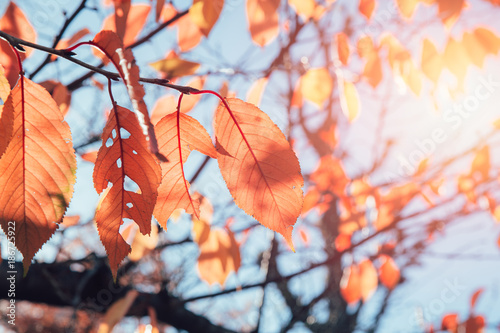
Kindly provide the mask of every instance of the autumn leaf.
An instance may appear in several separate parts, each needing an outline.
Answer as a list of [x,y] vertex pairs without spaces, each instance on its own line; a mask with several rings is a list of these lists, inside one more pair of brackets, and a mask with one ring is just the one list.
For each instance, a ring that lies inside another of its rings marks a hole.
[[207,37],[218,19],[224,5],[224,0],[194,0],[192,5],[189,9],[189,14],[192,20],[199,28],[202,33]]
[[442,330],[446,330],[450,332],[454,332],[457,330],[458,324],[458,315],[456,314],[446,314],[442,319],[441,328]]
[[336,37],[337,51],[339,59],[343,65],[347,66],[349,62],[350,52],[349,41],[348,37],[345,33],[341,32],[337,34],[336,33]]
[[324,68],[311,68],[302,76],[300,86],[302,96],[307,100],[315,104],[319,108],[321,108],[326,100],[330,97],[333,89],[333,80],[328,69]]
[[126,293],[125,297],[121,298],[112,304],[107,310],[100,322],[97,332],[100,333],[110,333],[113,331],[113,327],[124,317],[129,310],[132,305],[139,294],[136,290],[130,290]]
[[490,153],[489,146],[485,145],[485,146],[478,150],[472,162],[470,170],[470,176],[475,179],[481,181],[485,181],[489,179],[489,173],[491,168],[490,157]]
[[268,81],[268,77],[264,77],[259,79],[255,81],[249,89],[247,95],[246,101],[249,103],[256,105],[254,106],[259,106],[260,102]]
[[[157,22],[159,21],[164,8],[165,2],[165,0],[156,0],[155,13],[155,21]],[[168,5],[170,5],[169,3]],[[170,8],[172,8],[171,6]]]
[[278,8],[281,0],[247,0],[246,5],[246,11],[249,29],[253,42],[262,47],[268,44],[278,36],[279,30],[279,25]]
[[344,268],[342,277],[340,281],[340,293],[344,299],[348,304],[354,304],[358,302],[361,298],[361,281],[359,269],[357,265],[354,264]]
[[378,258],[383,261],[379,269],[379,279],[382,284],[387,288],[391,290],[395,288],[395,286],[399,283],[400,277],[400,271],[397,265],[392,258],[386,255],[382,255]]
[[338,71],[337,79],[338,77],[340,92],[339,90],[340,97],[341,107],[344,114],[351,123],[359,116],[361,106],[359,96],[356,88],[354,84],[343,79],[340,71]]
[[437,83],[441,73],[444,65],[442,56],[440,55],[435,46],[429,39],[425,38],[423,41],[422,57],[421,64],[423,73],[430,79],[435,83]]
[[[28,20],[23,12],[15,3],[11,1],[8,6],[3,16],[0,20],[0,30],[15,37],[17,37],[32,42],[36,42],[36,32]],[[12,50],[8,42],[0,38],[0,64],[4,67],[5,75],[9,82],[11,87],[13,88],[19,76],[19,69],[16,56]],[[26,48],[26,53],[22,53],[20,54],[22,61],[31,54],[33,50],[30,48]]]
[[340,233],[336,238],[335,241],[335,248],[338,252],[342,252],[350,248],[351,246],[351,235],[349,234]]
[[66,86],[59,82],[53,80],[49,80],[40,83],[41,86],[48,90],[48,91],[56,102],[60,109],[64,117],[69,110],[71,102],[71,94],[68,90]]
[[469,311],[473,312],[474,309],[476,304],[477,300],[481,294],[484,290],[485,289],[481,288],[477,290],[476,290],[471,298],[470,302],[470,306],[471,310]]
[[13,125],[12,138],[0,160],[0,224],[6,232],[10,221],[16,222],[15,245],[23,256],[23,266],[26,273],[35,254],[52,235],[61,221],[73,194],[73,185],[75,181],[76,163],[69,126],[65,121],[56,103],[44,88],[28,79],[22,77],[4,104],[2,118],[10,112],[13,116]]
[[[61,39],[56,45],[56,49],[65,49],[75,44],[84,37],[89,34],[90,34],[90,32],[88,28],[83,28],[73,34],[70,38]],[[57,55],[51,55],[51,56],[50,60],[53,61],[57,59]]]
[[301,212],[303,200],[303,181],[298,160],[290,145],[281,131],[266,114],[253,105],[237,99],[227,99],[231,114],[222,103],[216,111],[215,126],[217,157],[221,173],[237,205],[263,225],[282,234],[293,250],[291,237],[293,226]]
[[368,83],[375,89],[381,81],[383,76],[382,69],[382,64],[378,52],[378,50],[375,46],[370,36],[366,36],[359,39],[357,45],[358,54],[365,60],[365,65],[363,71],[362,76],[367,79]]
[[376,3],[376,1],[374,0],[360,0],[358,8],[360,13],[365,16],[368,20],[370,20],[375,9]]
[[[118,9],[104,20],[101,30],[109,30],[115,32],[122,41],[125,46],[132,45],[143,28],[151,9],[151,6],[147,4],[132,4],[128,3],[129,9]],[[117,21],[117,12],[122,11],[123,15]]]
[[305,21],[309,20],[314,16],[317,5],[315,0],[288,0],[289,5],[295,10],[298,15],[302,17]]
[[374,266],[371,260],[365,259],[359,263],[360,285],[360,291],[363,302],[365,302],[369,300],[376,290],[378,285],[378,280],[377,271]]
[[160,152],[166,156],[168,161],[161,164],[162,174],[162,181],[160,187],[158,188],[159,196],[158,202],[154,210],[154,215],[161,225],[165,228],[168,219],[174,210],[179,208],[183,209],[188,213],[199,217],[199,204],[191,196],[189,192],[189,184],[184,175],[183,166],[192,150],[196,149],[202,153],[213,158],[218,157],[209,135],[200,123],[193,118],[185,114],[176,112],[165,116],[156,126],[156,132],[158,136],[158,140]]
[[153,68],[158,71],[162,72],[168,79],[190,75],[194,74],[199,67],[200,67],[200,63],[193,62],[186,60],[182,59],[172,51],[165,58],[149,64]]
[[[113,108],[102,134],[102,145],[98,153],[93,175],[95,189],[99,194],[108,188],[96,213],[95,218],[101,240],[106,250],[113,275],[116,279],[117,270],[120,263],[128,254],[131,249],[120,234],[119,230],[124,218],[132,219],[139,227],[141,233],[145,235],[151,232],[151,218],[158,194],[158,189],[161,179],[161,169],[155,156],[148,151],[148,146],[139,123],[133,112],[117,105]],[[132,181],[140,188],[139,192],[125,187]]]
[[421,0],[396,0],[398,7],[399,10],[402,16],[406,19],[411,19],[418,4]]
[[241,264],[241,258],[238,244],[235,239],[234,234],[227,228],[211,228],[213,208],[207,198],[201,197],[200,214],[199,219],[193,218],[193,230],[195,242],[199,245],[200,253],[197,265],[198,271],[201,279],[205,281],[210,285],[217,283],[223,286],[230,273],[237,272]]
[[447,28],[451,28],[458,19],[461,13],[461,12],[465,5],[465,0],[435,0],[438,4],[438,14],[444,24]]
[[143,86],[139,82],[140,75],[138,66],[136,65],[131,49],[124,49],[122,42],[113,31],[101,31],[94,38],[93,43],[101,48],[105,52],[107,57],[111,60],[118,71],[122,80],[125,84],[133,107],[133,111],[137,118],[142,132],[149,144],[149,151],[157,155],[160,159],[164,159],[158,152],[158,148],[153,126],[150,120],[147,108],[143,98],[145,94]]
[[177,20],[177,31],[178,45],[181,52],[186,52],[192,49],[197,46],[200,42],[203,36],[203,34],[198,26],[193,21],[191,15],[185,15]]

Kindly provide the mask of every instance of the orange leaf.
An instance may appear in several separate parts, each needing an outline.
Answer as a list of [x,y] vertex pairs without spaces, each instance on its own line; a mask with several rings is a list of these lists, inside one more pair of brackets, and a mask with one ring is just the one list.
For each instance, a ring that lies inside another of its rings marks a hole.
[[[146,255],[156,248],[158,241],[158,228],[156,222],[153,222],[151,228],[151,233],[148,235],[143,235],[142,233],[138,232],[137,228],[134,228],[134,233],[133,240],[131,246],[131,251],[128,256],[131,261],[136,262],[143,258]],[[135,227],[137,226],[131,225]]]
[[200,255],[198,259],[198,269],[201,279],[211,285],[218,282],[222,287],[231,272],[237,272],[241,263],[240,253],[238,245],[234,237],[234,234],[228,229],[214,229],[209,232],[207,240],[200,244]]
[[304,98],[318,106],[318,108],[321,108],[323,104],[331,95],[333,88],[333,80],[327,68],[312,68],[307,71],[301,78],[301,93]]
[[[151,218],[158,194],[157,189],[161,180],[161,169],[157,160],[147,149],[147,144],[139,123],[133,112],[117,105],[110,114],[102,135],[102,145],[98,153],[93,175],[95,189],[100,194],[110,185],[110,189],[105,193],[100,206],[97,210],[95,217],[101,241],[106,250],[113,275],[116,279],[118,266],[131,250],[129,246],[120,234],[119,230],[124,218],[130,218],[138,225],[142,234],[149,234],[151,230]],[[140,188],[139,193],[125,188],[131,180]]]
[[336,237],[335,242],[335,247],[338,252],[342,252],[345,250],[349,249],[351,246],[351,235],[349,234],[341,233]]
[[303,201],[303,181],[298,160],[285,136],[266,114],[253,105],[237,99],[228,99],[227,101],[232,111],[232,116],[221,102],[216,114],[215,123],[215,130],[218,162],[221,173],[237,205],[263,225],[282,234],[292,249],[292,232],[293,226],[301,212]]
[[393,289],[398,283],[400,279],[400,271],[397,265],[392,258],[386,255],[382,255],[379,257],[383,262],[379,269],[379,277],[380,281],[385,287],[389,289]]
[[259,79],[255,81],[249,89],[246,100],[247,102],[256,105],[254,106],[259,106],[260,103],[262,98],[263,93],[266,87],[268,80],[267,76]]
[[447,330],[450,332],[456,332],[456,331],[458,327],[458,315],[456,314],[447,314],[442,318],[441,329],[443,330]]
[[467,50],[462,43],[452,38],[451,37],[448,41],[443,57],[443,62],[450,71],[457,79],[460,87],[462,86],[466,75],[468,66],[470,62]]
[[465,0],[437,0],[439,12],[439,16],[447,28],[451,28],[458,19],[465,4]]
[[150,5],[146,4],[134,4],[130,6],[130,9],[126,15],[126,22],[122,20],[116,20],[116,13],[109,16],[104,20],[101,30],[109,30],[115,32],[126,47],[127,46],[135,42],[136,38],[143,28],[151,9]]
[[279,30],[279,25],[278,8],[281,0],[247,0],[246,7],[247,18],[249,25],[249,29],[253,42],[262,47],[268,44],[278,36]]
[[82,159],[92,163],[96,163],[95,162],[97,158],[97,155],[98,151],[97,151],[93,150],[95,151],[91,151],[81,154],[80,156]]
[[345,301],[349,304],[353,304],[358,302],[361,298],[361,280],[358,266],[353,264],[349,267],[344,268],[342,277],[340,283],[340,292]]
[[[17,37],[32,42],[36,42],[36,32],[21,9],[15,5],[15,3],[11,1],[0,21],[0,30],[15,37]],[[12,50],[8,42],[0,38],[0,64],[2,64],[5,70],[5,75],[9,82],[11,87],[13,88],[19,76],[19,70],[16,56]],[[23,60],[32,53],[33,49],[27,46],[26,53],[20,54],[22,60]]]
[[203,35],[198,26],[193,21],[190,15],[185,15],[177,20],[177,24],[178,28],[177,32],[178,40],[178,45],[181,52],[185,52],[190,50],[199,44]]
[[61,225],[66,228],[69,227],[73,226],[78,224],[80,220],[80,216],[78,215],[65,215],[63,219]]
[[348,36],[343,32],[341,32],[336,35],[337,51],[339,59],[343,65],[347,66],[349,61],[350,52],[349,41]]
[[481,288],[477,290],[476,290],[471,298],[470,303],[471,310],[469,311],[473,312],[474,309],[478,298],[480,295],[484,290],[485,289]]
[[[10,111],[3,112],[4,105],[0,105],[0,128],[2,128],[2,131],[0,131],[0,158],[3,154],[11,138],[14,119],[14,113]],[[0,99],[5,102],[10,94],[10,84],[5,76],[5,72],[3,67],[0,63]]]
[[192,20],[199,28],[202,33],[207,37],[213,27],[217,21],[222,10],[224,4],[224,0],[194,0],[192,5],[189,10],[189,14]]
[[[85,36],[89,34],[90,34],[90,32],[88,28],[82,28],[82,29],[73,34],[70,38],[66,39],[61,39],[56,46],[57,49],[65,49],[71,46],[76,43]],[[57,57],[56,55],[51,55],[51,61],[54,61]]]
[[151,123],[155,125],[165,116],[172,113],[176,111],[177,102],[177,98],[173,95],[166,95],[159,98],[153,107],[151,117]]
[[374,0],[360,0],[359,5],[359,12],[363,15],[369,20],[370,20],[373,13],[376,5],[376,1]]
[[113,331],[113,327],[124,317],[132,305],[139,294],[136,290],[129,290],[126,295],[122,298],[113,303],[107,310],[99,325],[97,333],[110,333]]
[[487,145],[478,150],[472,162],[470,172],[470,176],[475,179],[479,179],[480,180],[485,181],[489,179],[489,173],[491,168],[489,147]]
[[319,191],[323,192],[330,191],[340,197],[345,196],[345,189],[350,180],[345,173],[343,165],[341,160],[334,157],[330,155],[325,155],[320,159],[320,163],[317,169],[310,175],[310,180],[315,183]]
[[359,263],[360,279],[360,286],[361,296],[364,303],[369,300],[376,290],[378,285],[378,279],[377,272],[371,260],[366,259]]
[[185,114],[176,112],[165,116],[156,126],[156,132],[158,136],[158,140],[160,152],[167,157],[168,161],[161,164],[162,174],[162,180],[159,190],[159,199],[154,211],[154,215],[161,225],[165,228],[168,219],[174,210],[178,208],[183,208],[188,214],[194,214],[198,219],[199,213],[198,202],[194,201],[189,192],[189,184],[184,175],[183,166],[192,150],[195,149],[208,156],[216,158],[216,152],[209,135],[200,123],[193,118]]
[[54,100],[44,88],[28,79],[22,77],[4,104],[2,116],[9,112],[13,114],[13,136],[0,162],[0,224],[5,232],[10,221],[16,222],[15,245],[23,256],[23,264],[26,273],[35,254],[52,235],[61,221],[73,194],[73,185],[75,181],[76,159],[73,148],[70,130]]
[[168,79],[190,75],[194,74],[201,64],[185,60],[178,57],[176,53],[170,52],[170,54],[165,58],[149,64],[153,68],[158,71],[162,72]]
[[[128,94],[131,100],[133,107],[133,112],[136,116],[143,134],[149,142],[149,151],[154,154],[158,154],[158,148],[153,126],[151,123],[146,105],[143,99],[145,94],[143,86],[139,82],[140,75],[138,66],[136,65],[131,49],[124,49],[123,45],[118,36],[111,31],[100,31],[95,37],[93,42],[101,47],[105,51],[107,55],[113,62],[126,86]],[[160,155],[159,159],[164,159]]]
[[444,65],[443,60],[441,56],[438,52],[434,44],[430,40],[426,38],[423,42],[422,59],[422,70],[425,75],[435,83],[437,83],[441,73]]
[[71,102],[71,94],[65,85],[60,82],[50,80],[39,83],[46,89],[47,89],[54,99],[59,107],[64,117],[69,110]]
[[366,60],[365,67],[364,67],[362,76],[366,78],[369,84],[375,89],[381,81],[383,76],[382,70],[382,66],[378,51],[375,47],[373,41],[370,36],[366,36],[359,39],[357,47],[360,57]]

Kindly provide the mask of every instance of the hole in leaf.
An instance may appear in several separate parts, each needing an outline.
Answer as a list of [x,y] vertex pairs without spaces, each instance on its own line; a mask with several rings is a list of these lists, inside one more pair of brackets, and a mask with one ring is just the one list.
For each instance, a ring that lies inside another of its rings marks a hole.
[[112,131],[112,135],[113,139],[116,138],[116,133],[117,135],[116,129],[113,129]]
[[127,176],[125,176],[124,187],[124,188],[126,191],[135,192],[139,189],[139,187],[137,183]]
[[118,158],[116,164],[117,162],[117,167],[120,168],[122,167],[122,163],[121,158]]
[[134,150],[133,149],[133,154],[137,155],[138,153]]
[[128,139],[131,135],[132,134],[125,129],[126,128],[120,128],[120,135],[122,139]]
[[113,140],[110,138],[109,137],[105,144],[106,147],[108,148],[112,146],[113,144]]
[[126,204],[126,205],[129,209],[133,207],[133,204],[129,202],[129,203]]

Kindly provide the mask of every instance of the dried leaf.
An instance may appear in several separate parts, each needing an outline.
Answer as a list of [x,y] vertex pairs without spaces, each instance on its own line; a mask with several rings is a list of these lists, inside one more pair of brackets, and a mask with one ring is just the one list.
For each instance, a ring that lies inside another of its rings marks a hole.
[[223,177],[237,205],[263,225],[282,234],[292,249],[292,228],[301,212],[303,200],[303,181],[298,160],[289,143],[281,131],[266,114],[253,105],[237,99],[228,99],[227,101],[232,111],[232,116],[221,102],[216,114],[215,129],[218,164]]
[[[117,105],[111,113],[102,134],[102,145],[99,150],[93,173],[94,185],[98,194],[102,193],[105,189],[110,188],[104,195],[100,206],[97,210],[95,217],[101,241],[106,250],[113,275],[116,279],[117,270],[120,263],[128,254],[131,249],[120,234],[119,230],[124,218],[132,219],[139,227],[142,234],[149,234],[151,230],[151,218],[158,194],[158,189],[161,179],[161,169],[155,156],[148,151],[148,146],[138,121],[133,112]],[[133,182],[140,188],[139,193],[126,188],[126,183]]]
[[73,185],[75,181],[76,159],[72,145],[70,129],[56,103],[44,88],[25,78],[21,78],[5,103],[2,114],[13,113],[13,136],[0,162],[0,224],[5,232],[9,221],[16,222],[15,245],[23,256],[23,264],[26,273],[35,254],[52,235],[61,221],[73,194]]

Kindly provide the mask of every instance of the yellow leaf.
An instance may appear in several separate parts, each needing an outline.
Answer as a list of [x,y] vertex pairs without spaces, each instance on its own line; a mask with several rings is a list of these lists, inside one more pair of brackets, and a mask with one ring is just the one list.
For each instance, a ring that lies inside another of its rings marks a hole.
[[120,299],[111,305],[106,312],[100,324],[99,323],[98,333],[111,333],[114,327],[126,314],[138,295],[138,292],[135,290],[131,290],[127,292],[125,297]]
[[341,107],[344,114],[350,122],[354,121],[358,117],[360,110],[360,105],[359,96],[357,90],[355,86],[352,82],[344,81],[339,75],[339,87],[341,87],[341,92],[340,97]]
[[200,29],[207,38],[211,30],[217,21],[222,10],[224,4],[224,0],[194,0],[193,4],[189,10],[189,14],[192,20]]
[[175,55],[169,55],[164,59],[151,63],[150,66],[155,69],[165,74],[167,78],[172,78],[185,76],[194,74],[200,65],[199,63],[188,61],[180,58]]

